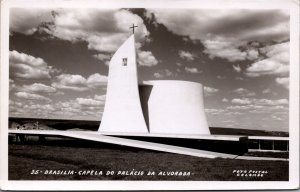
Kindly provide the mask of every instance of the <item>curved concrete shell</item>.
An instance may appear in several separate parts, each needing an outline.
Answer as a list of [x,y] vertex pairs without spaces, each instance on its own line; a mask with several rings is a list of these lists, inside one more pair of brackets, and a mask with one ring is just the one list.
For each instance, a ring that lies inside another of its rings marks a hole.
[[206,135],[210,134],[204,110],[203,97],[203,88],[201,84],[193,82],[169,80],[161,80],[159,81],[149,81],[144,85],[139,85],[141,101],[145,119],[151,133],[166,134],[178,134],[193,135],[198,134]]
[[135,44],[134,35],[133,35],[125,41],[113,56],[109,64],[109,69],[107,89],[106,99],[105,106],[101,122],[99,131],[102,132],[145,133],[149,133],[144,119],[139,96],[138,85],[137,72],[136,59]]
[[133,135],[137,134],[146,135],[152,134],[167,135],[205,135],[210,134],[204,111],[203,100],[203,88],[201,84],[193,82],[168,80],[156,81],[149,81],[144,85],[138,86],[137,70],[135,46],[134,36],[132,35],[117,51],[112,58],[109,64],[109,69],[107,90],[105,106],[99,130],[101,133],[108,134]]

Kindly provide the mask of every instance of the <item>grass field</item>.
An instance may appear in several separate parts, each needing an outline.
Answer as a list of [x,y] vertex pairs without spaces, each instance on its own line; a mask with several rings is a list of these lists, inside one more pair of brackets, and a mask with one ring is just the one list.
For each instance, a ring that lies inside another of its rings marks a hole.
[[[12,180],[193,180],[204,181],[208,180],[227,181],[243,180],[252,181],[284,181],[288,180],[288,161],[262,161],[227,159],[223,159],[219,158],[215,159],[201,158],[182,155],[145,150],[81,140],[72,140],[65,139],[63,140],[48,140],[42,143],[36,141],[19,144],[11,143],[9,146],[9,179]],[[64,170],[68,171],[72,170],[76,172],[87,170],[102,171],[103,175],[81,175],[77,174],[69,175],[42,174],[47,170]],[[247,173],[255,171],[263,171],[268,172],[262,177],[237,175],[238,170],[248,171]],[[144,175],[136,175],[116,174],[120,171],[133,171],[144,171]],[[180,172],[190,173],[190,176],[177,176],[157,175],[160,173],[170,174],[176,172]],[[33,170],[41,170],[40,174],[31,174]],[[114,171],[115,175],[105,175],[107,171]],[[149,171],[156,175],[146,175]]]

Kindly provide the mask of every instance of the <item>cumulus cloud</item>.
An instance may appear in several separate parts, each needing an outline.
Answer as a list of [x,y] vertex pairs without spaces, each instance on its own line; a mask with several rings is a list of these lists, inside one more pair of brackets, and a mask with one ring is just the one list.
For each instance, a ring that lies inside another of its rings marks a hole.
[[19,89],[26,92],[30,92],[45,93],[54,93],[56,92],[56,88],[46,85],[45,85],[41,83],[33,83],[35,84],[28,85],[24,85]]
[[257,93],[247,90],[249,89],[242,88],[238,88],[234,90],[231,92],[236,93],[242,96],[255,96],[256,94]]
[[212,87],[209,87],[205,86],[204,89],[204,94],[205,96],[209,96],[218,92],[220,90]]
[[235,98],[230,102],[234,105],[226,107],[227,112],[226,114],[234,113],[237,112],[241,112],[251,117],[253,113],[254,114],[259,114],[259,119],[257,120],[261,120],[266,121],[263,119],[265,116],[266,120],[270,120],[269,114],[270,115],[280,115],[283,119],[281,120],[287,120],[288,116],[288,103],[289,103],[287,99],[264,99],[244,98]]
[[195,56],[191,53],[187,51],[180,50],[178,53],[180,58],[184,59],[188,61],[193,61]]
[[14,50],[12,51],[10,51],[10,61],[13,63],[22,63],[27,64],[34,67],[43,67],[48,66],[42,58],[36,58],[30,55],[24,53],[20,53]]
[[9,89],[10,91],[16,88],[17,86],[15,83],[15,81],[11,79],[9,79]]
[[262,39],[266,40],[283,39],[289,35],[289,14],[287,10],[251,10],[239,9],[215,10],[195,10],[187,9],[169,10],[153,9],[149,11],[154,14],[157,19],[157,22],[164,24],[168,29],[177,34],[182,35],[187,35],[193,39],[206,39],[208,34],[215,35],[221,35],[225,37],[234,37],[240,40],[247,40]]
[[200,73],[202,72],[197,69],[198,68],[189,67],[185,67],[185,71],[189,72],[190,73]]
[[159,78],[163,78],[164,77],[163,74],[159,73],[160,72],[155,72],[153,75],[154,77]]
[[203,43],[206,48],[203,53],[207,53],[211,59],[218,57],[225,59],[226,59],[231,62],[247,60],[246,59],[252,60],[257,59],[258,55],[257,51],[253,49],[250,49],[242,51],[242,50],[238,48],[244,44],[244,42],[240,43],[241,42],[231,42],[234,40],[229,39],[225,39],[218,37],[214,37],[216,38],[204,40]]
[[106,64],[104,65],[109,65],[109,62],[111,58],[111,54],[98,53],[98,54],[93,55],[93,57],[99,60],[104,62]]
[[256,77],[264,75],[276,75],[287,76],[289,72],[289,42],[285,42],[287,43],[281,43],[270,46],[267,46],[260,49],[261,52],[267,56],[267,58],[258,61],[254,63],[246,69],[246,75],[250,77]]
[[164,69],[166,70],[159,70],[159,72],[155,72],[153,75],[154,75],[154,77],[158,78],[169,77],[178,75],[174,73],[168,69]]
[[284,119],[275,115],[272,115],[271,118],[278,121],[282,121]]
[[164,71],[166,76],[170,77],[170,76],[174,75],[173,72],[169,71],[171,70],[165,69]]
[[[53,118],[52,114],[56,112],[57,112],[57,110],[54,106],[53,104],[40,104],[34,103],[36,104],[25,104],[20,107],[10,106],[10,115],[14,116],[27,117],[31,117],[48,118]],[[60,117],[62,117],[61,115]]]
[[226,102],[224,103],[228,102],[228,99],[227,98],[223,98],[222,101],[222,102]]
[[258,105],[268,105],[272,106],[283,105],[288,105],[289,101],[286,99],[271,100],[269,99],[254,99],[253,102],[254,102]]
[[232,110],[259,110],[263,108],[263,106],[249,105],[234,105],[236,106],[231,106],[227,107],[227,109]]
[[95,95],[93,98],[89,96],[85,98],[80,97],[73,99],[65,101],[61,101],[55,104],[56,111],[55,114],[56,115],[64,116],[74,118],[78,118],[82,119],[83,117],[87,119],[99,120],[102,113],[100,109],[104,107],[105,95]]
[[33,34],[33,33],[37,31],[40,24],[43,23],[51,22],[53,19],[51,12],[47,9],[37,9],[33,11],[30,9],[16,8],[12,8],[10,12],[10,31],[15,32],[23,33],[27,35]]
[[25,110],[26,109],[35,110],[40,110],[48,112],[50,111],[54,111],[56,110],[55,107],[51,106],[53,105],[47,104],[42,105],[44,104],[34,104],[32,105],[24,105]]
[[233,65],[233,67],[234,71],[235,71],[239,73],[241,72],[241,68],[238,64],[237,66]]
[[18,98],[22,99],[31,100],[37,100],[50,102],[52,100],[47,97],[37,94],[30,93],[24,92],[16,92],[14,95]]
[[250,77],[256,77],[264,75],[281,74],[287,74],[289,71],[289,67],[288,65],[284,65],[275,61],[269,59],[265,59],[252,64],[247,70],[246,75]]
[[103,104],[105,104],[101,101],[89,98],[76,98],[76,100],[80,105],[91,106],[99,106]]
[[266,99],[259,99],[241,98],[235,98],[231,101],[233,104],[244,105],[244,107],[246,107],[250,105],[256,106],[258,108],[263,108],[263,106],[277,106],[275,107],[281,106],[285,106],[289,103],[287,99],[280,99],[276,100]]
[[139,65],[144,66],[150,67],[153,66],[157,65],[158,63],[157,59],[155,58],[151,51],[138,51],[138,61]]
[[154,14],[158,23],[164,24],[171,32],[179,35],[188,36],[192,39],[201,40],[205,47],[205,51],[211,58],[218,57],[226,59],[232,62],[237,61],[258,59],[259,54],[257,48],[253,46],[247,47],[247,49],[242,49],[240,48],[246,46],[249,41],[261,41],[265,42],[274,41],[280,41],[289,39],[289,14],[287,10],[244,10],[240,9],[230,10],[201,10],[179,9],[175,11],[173,10],[162,10],[157,9],[149,11]]
[[234,100],[233,98],[231,102],[235,104],[239,104],[246,105],[244,104],[249,104],[253,103],[249,100],[251,99],[245,98],[241,99],[235,98]]
[[102,75],[98,73],[94,73],[96,74],[91,75],[88,77],[86,82],[87,86],[91,88],[95,88],[105,85],[107,82],[107,76]]
[[18,107],[22,107],[23,105],[23,103],[14,101],[13,100],[9,100],[9,105],[14,105]]
[[271,89],[269,88],[265,89],[261,92],[264,94],[266,94],[271,93]]
[[289,89],[289,78],[287,77],[283,77],[285,78],[276,78],[276,82],[280,85],[281,85],[287,89]]
[[52,66],[48,66],[47,64],[42,58],[34,57],[30,55],[24,53],[20,53],[14,50],[9,52],[10,72],[10,76],[25,79],[47,79],[51,78],[51,77],[50,73],[55,71]]
[[136,38],[138,42],[142,42],[146,41],[146,37],[149,33],[143,23],[143,20],[138,16],[124,9],[120,10],[88,9],[58,9],[54,10],[32,9],[26,9],[12,9],[10,18],[11,18],[10,30],[26,34],[31,34],[38,30],[42,31],[50,35],[63,40],[75,42],[78,41],[84,41],[88,43],[88,47],[89,49],[107,52],[114,52],[128,37],[130,33],[129,27],[134,23],[139,26],[135,33]]
[[53,83],[52,82],[52,86],[58,89],[65,89],[77,91],[84,91],[88,89],[88,88],[86,85],[86,79],[80,75],[62,74],[60,75],[55,77],[55,79]]
[[43,70],[32,67],[28,65],[23,64],[19,63],[21,64],[11,65],[10,64],[11,73],[11,77],[14,77],[28,79],[43,79],[50,78],[50,75],[48,71],[47,70]]
[[223,109],[213,109],[207,108],[206,107],[205,112],[212,115],[218,115],[223,113],[227,111]]
[[87,96],[86,98],[80,97],[73,99],[49,103],[47,104],[40,104],[36,102],[30,101],[25,103],[25,98],[32,100],[38,100],[36,99],[45,100],[35,94],[21,93],[19,92],[14,95],[18,98],[22,99],[22,102],[18,102],[10,100],[10,114],[12,115],[24,117],[28,116],[35,116],[51,118],[56,118],[58,117],[67,119],[71,118],[72,119],[82,119],[99,120],[101,116],[104,105],[105,99],[105,95],[101,95]]
[[88,97],[86,98],[78,98],[74,99],[64,102],[59,103],[59,107],[60,106],[65,109],[63,110],[67,110],[70,108],[74,109],[73,112],[84,112],[85,110],[88,111],[92,110],[93,111],[99,111],[100,108],[104,106],[104,100],[98,100],[94,98]]
[[104,60],[108,60],[112,57],[111,56],[106,54],[100,53],[95,55],[94,56],[94,57],[102,61]]
[[95,100],[104,101],[106,99],[106,95],[95,95],[94,98]]
[[90,88],[97,88],[97,87],[105,85],[107,82],[107,76],[102,75],[98,73],[96,73],[91,75],[87,78],[87,79],[80,75],[66,74],[62,74],[58,76],[56,76],[54,82],[52,83],[52,87],[54,87],[58,89],[64,89],[76,91],[84,91],[89,89]]

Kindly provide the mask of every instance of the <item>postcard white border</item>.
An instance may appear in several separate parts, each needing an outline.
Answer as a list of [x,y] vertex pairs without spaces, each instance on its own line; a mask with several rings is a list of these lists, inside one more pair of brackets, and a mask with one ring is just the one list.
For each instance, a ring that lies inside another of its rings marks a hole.
[[[0,112],[1,120],[0,139],[1,143],[0,147],[1,189],[18,190],[156,190],[222,190],[265,189],[294,189],[299,188],[299,1],[295,0],[226,0],[211,0],[209,1],[203,0],[126,0],[49,0],[1,0],[1,56],[0,75],[1,107]],[[8,73],[9,65],[9,41],[7,37],[9,36],[9,8],[14,7],[27,7],[36,8],[40,7],[49,8],[95,8],[95,5],[104,9],[119,8],[182,8],[223,9],[236,9],[240,8],[249,9],[289,9],[291,17],[290,22],[291,29],[290,36],[290,99],[289,117],[290,149],[289,172],[289,181],[278,181],[274,182],[256,181],[157,181],[8,181],[8,109],[9,77]]]

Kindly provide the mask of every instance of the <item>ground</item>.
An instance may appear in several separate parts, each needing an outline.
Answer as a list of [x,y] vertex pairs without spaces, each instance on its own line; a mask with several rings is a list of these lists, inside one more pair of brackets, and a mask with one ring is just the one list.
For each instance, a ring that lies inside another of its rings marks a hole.
[[[284,181],[288,180],[289,171],[288,169],[289,165],[288,161],[243,160],[218,158],[214,159],[194,157],[183,155],[151,151],[150,150],[138,149],[88,141],[80,140],[65,139],[61,140],[49,140],[41,142],[35,141],[30,141],[23,143],[9,143],[9,179],[12,180],[168,180],[221,181],[250,180],[251,181]],[[46,170],[50,170],[58,172],[58,170],[73,171],[77,174],[62,175],[52,174],[45,174]],[[97,175],[79,175],[79,172],[90,170],[99,171]],[[175,176],[177,170],[177,174],[186,174],[186,176]],[[109,172],[114,171],[114,175],[105,175]],[[140,175],[130,175],[131,170],[132,171]],[[264,175],[258,176],[258,171]],[[146,175],[149,173],[156,173],[153,175]],[[36,170],[41,171],[36,175]],[[257,171],[256,176],[252,175]],[[98,175],[102,170],[102,174]],[[167,174],[174,174],[172,176]],[[141,174],[143,170],[144,174]]]

